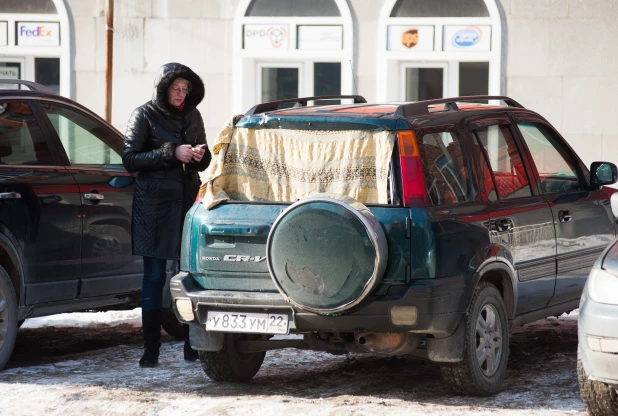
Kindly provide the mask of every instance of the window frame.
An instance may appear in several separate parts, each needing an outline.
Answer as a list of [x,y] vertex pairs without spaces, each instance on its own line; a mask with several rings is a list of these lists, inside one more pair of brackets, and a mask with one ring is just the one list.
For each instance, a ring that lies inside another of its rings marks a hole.
[[[539,195],[546,196],[584,192],[590,190],[590,174],[588,169],[568,143],[549,122],[540,116],[535,114],[526,114],[524,115],[511,115],[514,129],[521,147],[525,150],[526,158],[530,167],[530,172],[535,180]],[[546,193],[543,189],[540,176],[533,157],[528,147],[521,131],[518,126],[519,123],[527,123],[540,124],[544,126],[558,138],[562,148],[563,153],[556,149],[567,163],[572,162],[577,174],[581,189],[564,192]]]
[[[104,164],[81,164],[75,165],[71,164],[68,154],[53,124],[47,115],[46,111],[40,105],[50,103],[57,106],[63,107],[80,115],[90,120],[106,131],[113,137],[118,137],[118,148],[120,151],[120,156],[122,156],[124,143],[121,134],[116,130],[103,121],[96,115],[85,109],[77,106],[65,101],[46,98],[47,99],[39,99],[34,103],[51,140],[62,164],[67,167],[77,167],[81,166],[88,167],[111,168],[123,165],[119,164],[108,165]],[[104,144],[113,150],[113,146],[106,143],[98,137],[94,136]]]
[[[484,161],[490,172],[497,198],[495,201],[490,200],[485,188],[484,190],[487,201],[492,203],[507,202],[521,200],[539,195],[540,191],[538,187],[538,180],[532,177],[530,164],[530,160],[528,159],[529,153],[523,149],[518,137],[513,128],[511,121],[505,116],[495,116],[473,121],[475,122],[471,123],[471,134],[472,138],[481,150]],[[502,198],[498,190],[493,169],[489,159],[489,156],[478,135],[477,130],[479,127],[488,128],[493,126],[504,127],[508,129],[515,145],[520,154],[530,190],[530,195],[512,198]],[[479,179],[483,176],[480,171]]]
[[50,161],[48,164],[30,165],[12,165],[14,164],[0,165],[6,167],[13,168],[17,166],[22,167],[35,167],[40,168],[58,166],[61,158],[59,156],[58,150],[50,133],[47,127],[45,117],[41,115],[40,110],[34,99],[23,97],[7,97],[2,99],[2,101],[21,102],[26,103],[32,112],[35,119],[41,131],[45,143],[46,143],[50,156]]
[[[451,124],[436,126],[418,129],[414,131],[419,149],[420,150],[420,144],[425,134],[431,134],[448,132],[455,135],[459,139],[462,156],[467,173],[467,178],[466,185],[467,187],[465,195],[467,200],[450,204],[439,204],[435,205],[430,201],[427,207],[440,207],[460,205],[477,201],[478,197],[478,188],[476,185],[469,150],[467,146],[465,134],[456,126]],[[425,172],[423,170],[423,185],[428,196],[430,195],[429,190],[427,187],[427,180]],[[419,153],[419,158],[423,157]]]

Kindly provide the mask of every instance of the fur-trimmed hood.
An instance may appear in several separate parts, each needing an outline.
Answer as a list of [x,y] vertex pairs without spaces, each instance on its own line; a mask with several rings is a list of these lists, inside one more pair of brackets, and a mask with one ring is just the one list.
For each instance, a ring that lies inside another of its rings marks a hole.
[[[200,77],[187,66],[177,63],[167,63],[161,67],[155,80],[152,101],[161,111],[167,115],[176,116],[184,116],[196,108],[199,103],[203,100],[205,93],[204,84]],[[185,99],[183,110],[178,110],[169,104],[167,92],[170,86],[176,78],[182,78],[188,80],[191,84],[191,90]]]

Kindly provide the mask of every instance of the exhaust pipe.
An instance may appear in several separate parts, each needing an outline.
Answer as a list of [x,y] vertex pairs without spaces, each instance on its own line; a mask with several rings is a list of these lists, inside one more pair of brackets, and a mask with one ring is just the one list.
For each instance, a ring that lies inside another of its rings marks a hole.
[[402,355],[409,354],[419,346],[421,342],[421,335],[407,332],[396,333],[392,332],[385,333],[375,332],[355,332],[355,338],[356,344],[365,352],[389,354],[390,355]]

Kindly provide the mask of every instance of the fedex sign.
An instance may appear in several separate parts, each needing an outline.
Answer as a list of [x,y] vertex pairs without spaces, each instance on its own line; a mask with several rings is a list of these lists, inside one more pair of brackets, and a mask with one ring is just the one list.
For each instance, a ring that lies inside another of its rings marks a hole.
[[16,36],[17,44],[21,46],[59,46],[59,23],[55,22],[17,22],[16,29]]

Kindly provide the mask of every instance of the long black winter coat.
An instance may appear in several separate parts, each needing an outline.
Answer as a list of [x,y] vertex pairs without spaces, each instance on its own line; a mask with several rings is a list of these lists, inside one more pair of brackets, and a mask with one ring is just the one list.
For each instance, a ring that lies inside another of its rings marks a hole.
[[[186,66],[176,63],[170,63],[163,66],[155,82],[154,91],[152,100],[135,109],[128,123],[124,144],[123,164],[129,172],[137,172],[132,215],[132,253],[137,255],[168,259],[179,259],[182,228],[185,215],[194,202],[201,183],[198,172],[206,169],[210,162],[212,156],[207,148],[200,163],[191,162],[184,165],[175,158],[175,149],[180,144],[205,144],[206,140],[203,120],[196,107],[204,97],[204,85],[199,76]],[[191,92],[186,96],[183,109],[178,110],[169,104],[167,96],[168,88],[178,76],[191,82]]]

